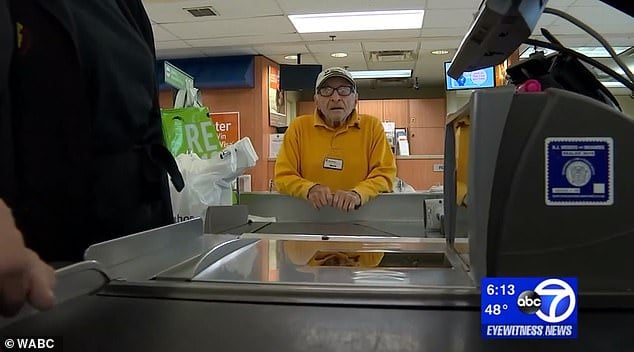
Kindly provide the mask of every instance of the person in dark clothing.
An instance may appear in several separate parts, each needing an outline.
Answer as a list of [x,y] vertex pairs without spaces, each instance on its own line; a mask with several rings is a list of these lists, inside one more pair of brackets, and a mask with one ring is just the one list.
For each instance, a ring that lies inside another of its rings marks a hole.
[[[47,309],[53,306],[55,299],[53,291],[55,283],[55,277],[53,269],[41,260],[37,254],[25,246],[22,235],[17,228],[11,211],[0,198],[0,316],[12,316],[16,314],[25,302],[38,309]],[[8,13],[5,0],[0,0],[0,46],[4,49],[0,51],[0,143],[2,147],[0,151],[0,176],[2,195],[6,197],[11,196],[15,186],[14,168],[4,162],[12,160],[13,152],[11,140],[12,135],[10,126],[8,84],[9,64],[12,51],[9,43],[13,43],[14,33]]]
[[[22,232],[26,245],[47,261],[79,261],[89,245],[125,235],[173,223],[167,176],[168,172],[176,188],[182,190],[183,182],[175,162],[168,150],[164,147],[154,70],[155,54],[151,25],[140,0],[0,0],[0,19],[0,166],[0,197],[12,208],[17,228]],[[5,35],[13,29],[13,35]]]

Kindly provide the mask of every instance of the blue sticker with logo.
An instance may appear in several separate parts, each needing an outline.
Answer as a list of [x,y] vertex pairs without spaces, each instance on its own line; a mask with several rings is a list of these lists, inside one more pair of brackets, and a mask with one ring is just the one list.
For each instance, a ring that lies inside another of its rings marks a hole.
[[494,277],[481,279],[481,337],[487,339],[573,339],[577,337],[577,278]]
[[614,201],[613,161],[614,155],[612,137],[551,137],[545,139],[545,165],[546,205],[553,206],[607,206],[612,205]]

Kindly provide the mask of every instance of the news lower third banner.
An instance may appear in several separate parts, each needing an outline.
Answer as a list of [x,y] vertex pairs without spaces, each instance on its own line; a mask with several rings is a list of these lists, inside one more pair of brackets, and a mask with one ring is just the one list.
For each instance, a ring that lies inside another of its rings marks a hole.
[[495,277],[493,278],[483,278],[481,282],[481,336],[486,339],[572,339],[577,337],[577,278],[541,278]]

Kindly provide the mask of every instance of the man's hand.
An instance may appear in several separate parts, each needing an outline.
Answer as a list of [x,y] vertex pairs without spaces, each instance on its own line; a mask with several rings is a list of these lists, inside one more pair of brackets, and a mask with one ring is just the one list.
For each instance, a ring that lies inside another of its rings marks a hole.
[[36,253],[25,247],[20,231],[16,227],[11,212],[4,202],[0,199],[0,315],[9,316],[16,315],[27,300],[36,309],[50,309],[54,303],[53,289],[55,281],[54,270],[40,259]]
[[332,206],[342,211],[347,212],[356,208],[356,207],[361,205],[361,198],[359,194],[353,191],[338,190],[334,193],[332,201]]
[[310,188],[308,193],[308,197],[307,197],[309,201],[314,207],[318,209],[322,207],[327,205],[331,205],[333,197],[332,192],[329,187],[317,184]]

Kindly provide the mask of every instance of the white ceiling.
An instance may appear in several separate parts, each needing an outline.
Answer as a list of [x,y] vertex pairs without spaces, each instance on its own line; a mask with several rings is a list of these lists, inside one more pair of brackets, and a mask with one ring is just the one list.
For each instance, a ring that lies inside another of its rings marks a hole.
[[[471,22],[482,0],[240,0],[143,0],[153,25],[158,57],[163,58],[246,55],[263,55],[278,63],[295,63],[284,59],[285,55],[301,53],[301,63],[328,66],[347,66],[352,70],[377,69],[412,69],[421,86],[441,85],[443,81],[443,62],[450,60]],[[397,30],[298,34],[288,18],[288,14],[301,14],[396,9],[425,9],[425,14],[422,28],[415,30]],[[550,0],[547,6],[563,10],[585,22],[604,36],[614,46],[634,46],[634,19],[597,0]],[[599,46],[591,37],[566,21],[547,14],[543,14],[534,33],[539,33],[539,27],[545,27],[567,46]],[[413,50],[417,56],[416,60],[387,63],[370,61],[369,52],[381,50]],[[220,16],[195,18],[182,8],[211,6]],[[449,49],[450,54],[438,56],[429,53],[435,49]],[[331,58],[330,53],[345,51],[350,55],[345,58]],[[632,64],[634,60],[631,49],[624,58]],[[332,41],[330,35],[337,35]]]

